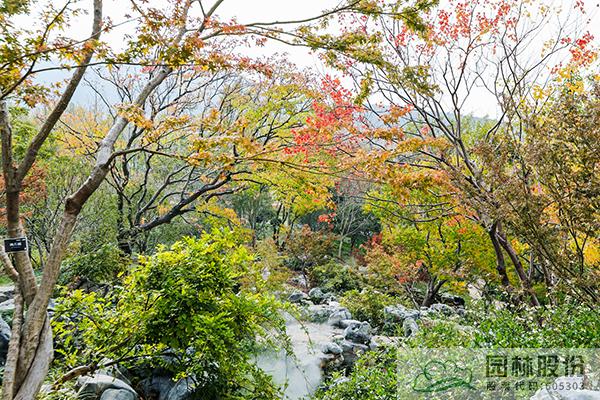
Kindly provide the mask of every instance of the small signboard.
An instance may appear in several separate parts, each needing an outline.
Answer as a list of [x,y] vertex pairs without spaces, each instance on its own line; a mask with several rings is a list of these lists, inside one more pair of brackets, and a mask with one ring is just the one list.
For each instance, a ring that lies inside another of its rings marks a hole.
[[4,242],[4,248],[6,253],[16,252],[23,251],[27,251],[28,247],[27,237],[22,237],[20,238],[15,238],[5,239]]

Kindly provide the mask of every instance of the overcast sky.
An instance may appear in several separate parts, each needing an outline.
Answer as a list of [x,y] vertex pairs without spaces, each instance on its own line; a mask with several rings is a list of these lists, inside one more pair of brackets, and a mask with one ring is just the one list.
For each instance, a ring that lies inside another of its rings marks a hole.
[[[329,9],[338,4],[341,0],[224,0],[217,14],[223,21],[235,17],[239,23],[274,21],[300,19],[316,15],[325,9]],[[279,43],[271,42],[258,51],[268,54],[275,53],[286,53],[289,60],[302,67],[310,67],[323,74],[329,72],[322,64],[317,57],[305,48],[286,46]],[[104,14],[112,19],[113,23],[118,24],[126,20],[125,14],[131,13],[128,0],[104,0]],[[588,30],[599,40],[600,36],[599,0],[586,0],[589,21],[582,21],[583,26],[578,28],[583,31]],[[496,114],[495,103],[491,97],[484,94],[475,98],[468,109],[479,116],[492,116]],[[89,35],[90,27],[90,15],[83,15],[74,21],[67,35],[79,37],[83,39]],[[124,24],[102,38],[118,49],[123,43],[122,37],[126,32],[132,33],[133,24]],[[549,5],[561,5],[566,9],[573,8],[573,0],[537,0]],[[75,98],[75,102],[82,102],[89,101],[90,92],[81,88]],[[31,24],[29,18],[21,17],[14,21],[18,24]],[[155,4],[159,7],[167,2],[167,0],[150,0],[150,4]],[[55,80],[59,74],[48,74],[44,80]],[[81,1],[82,8],[88,6],[88,1]]]

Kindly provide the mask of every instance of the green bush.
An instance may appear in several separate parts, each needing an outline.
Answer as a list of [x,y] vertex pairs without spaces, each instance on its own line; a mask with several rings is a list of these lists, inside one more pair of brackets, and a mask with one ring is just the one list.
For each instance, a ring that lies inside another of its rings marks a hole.
[[368,321],[374,327],[382,328],[384,324],[384,307],[389,305],[398,303],[397,299],[391,296],[372,289],[365,289],[361,291],[353,290],[346,292],[340,300],[340,303],[350,311],[354,319],[362,321]]
[[79,279],[84,278],[96,283],[112,283],[117,279],[119,275],[126,271],[129,261],[125,255],[116,245],[110,244],[106,244],[101,246],[98,250],[85,254],[78,254],[64,260],[62,265],[60,283],[67,284]]
[[308,276],[311,287],[320,287],[326,291],[341,293],[350,290],[356,290],[361,288],[360,277],[357,271],[351,267],[333,262],[330,262],[325,264],[319,265],[312,268],[308,271]]
[[[140,265],[126,276],[122,289],[115,288],[106,298],[97,293],[71,292],[59,302],[53,322],[54,331],[61,344],[57,350],[61,355],[64,368],[97,362],[102,358],[135,360],[139,357],[145,366],[166,368],[175,376],[191,376],[198,384],[206,398],[244,398],[269,399],[279,398],[278,389],[271,380],[252,360],[264,346],[290,348],[285,332],[285,322],[281,312],[282,304],[272,295],[262,293],[240,284],[239,280],[254,261],[247,248],[242,245],[231,231],[214,230],[197,238],[186,238],[174,244],[170,249],[162,248],[153,256],[141,258]],[[134,361],[125,367],[137,367]]]
[[516,312],[508,310],[501,310],[489,311],[479,310],[470,314],[471,325],[478,329],[477,341],[478,347],[519,348],[600,348],[600,315],[598,311],[582,305],[564,304],[563,305],[541,309],[527,309]]
[[321,400],[348,400],[352,399],[371,400],[398,400],[397,361],[396,351],[393,348],[381,351],[369,352],[360,357],[350,375],[345,379],[341,380],[342,375],[336,372],[314,396],[314,399]]

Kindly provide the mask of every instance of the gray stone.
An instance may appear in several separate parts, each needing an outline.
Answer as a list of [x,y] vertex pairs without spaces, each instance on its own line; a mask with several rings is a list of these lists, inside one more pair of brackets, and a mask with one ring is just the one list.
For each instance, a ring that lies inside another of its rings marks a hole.
[[454,295],[446,293],[442,293],[440,297],[442,303],[454,306],[460,307],[464,307],[465,303],[465,299],[459,296]]
[[319,304],[323,302],[324,301],[326,296],[322,289],[318,287],[315,287],[309,291],[308,296],[315,304]]
[[[111,365],[98,369],[97,373],[113,377],[118,379],[122,381],[131,386],[131,382],[129,380],[125,375],[125,373],[116,363]],[[104,358],[100,361],[99,365],[104,365],[109,364],[114,361],[108,358]]]
[[294,292],[296,293],[292,293],[288,298],[288,300],[292,303],[299,303],[307,298],[307,296],[305,293],[301,292]]
[[443,314],[443,315],[450,316],[455,314],[455,310],[451,307],[445,304],[439,303],[435,303],[437,304],[432,304],[430,307],[430,311]]
[[340,347],[342,348],[342,353],[344,361],[344,364],[348,366],[352,366],[361,354],[369,350],[369,347],[363,344],[355,343],[345,340],[340,343]]
[[344,338],[352,342],[362,344],[369,344],[371,339],[371,325],[367,322],[362,322],[359,324],[353,324],[348,326],[344,331]]
[[386,306],[384,309],[384,319],[386,323],[390,324],[399,323],[403,323],[404,319],[410,318],[416,320],[421,317],[421,311],[407,309],[401,305],[393,305],[391,306]]
[[1,286],[0,289],[0,303],[4,302],[14,297],[14,286]]
[[0,313],[10,313],[14,312],[15,305],[14,302],[14,298],[13,300],[12,298],[0,303]]
[[419,330],[419,328],[415,320],[411,318],[408,318],[404,320],[402,327],[404,332],[404,336],[407,337],[411,337],[415,335]]
[[100,400],[136,400],[137,396],[129,391],[125,390],[117,389],[107,389],[101,394]]
[[191,400],[195,395],[195,384],[191,378],[186,378],[178,381],[169,392],[166,400]]
[[337,326],[340,328],[345,329],[349,327],[349,326],[360,325],[361,323],[360,321],[351,319],[343,319],[345,320],[341,320]]
[[175,383],[172,378],[165,376],[152,376],[143,380],[139,383],[138,387],[144,397],[144,398],[148,398],[160,400],[166,400],[168,396],[170,391],[175,385]]
[[329,354],[338,355],[342,354],[343,351],[341,347],[337,344],[333,342],[329,342],[324,345],[322,351],[325,354]]
[[10,339],[11,335],[11,329],[9,325],[4,321],[0,315],[0,365],[4,365],[6,358]]
[[346,320],[350,320],[352,317],[351,313],[345,308],[340,308],[335,311],[329,316],[328,323],[334,326],[342,328],[346,328],[340,325],[341,321]]
[[291,278],[291,282],[295,285],[306,288],[308,285],[306,278],[302,275],[298,275]]
[[78,377],[77,384],[80,388],[77,394],[77,398],[82,400],[99,399],[103,392],[109,389],[116,389],[116,390],[129,392],[133,395],[135,400],[137,398],[137,394],[130,385],[114,377],[103,374],[95,374],[91,376]]
[[319,305],[312,305],[307,308],[308,318],[311,322],[323,323],[327,321],[334,312],[335,312],[336,308],[329,305],[321,304]]

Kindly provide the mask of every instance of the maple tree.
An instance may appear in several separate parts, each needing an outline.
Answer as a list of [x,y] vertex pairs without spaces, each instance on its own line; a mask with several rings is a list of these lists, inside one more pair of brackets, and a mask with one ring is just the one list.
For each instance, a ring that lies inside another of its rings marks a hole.
[[[374,21],[364,20],[356,26],[346,24],[348,32],[374,37],[370,33],[378,32],[379,36],[352,51],[330,50],[324,54],[325,60],[352,79],[366,108],[370,127],[362,129],[363,151],[356,155],[364,174],[377,182],[389,184],[402,204],[411,189],[444,185],[462,207],[462,214],[481,225],[487,232],[496,255],[497,273],[507,292],[514,293],[516,284],[533,305],[539,305],[532,276],[527,270],[517,249],[522,247],[510,237],[500,197],[504,182],[490,177],[487,172],[494,167],[481,157],[480,147],[488,145],[509,132],[514,137],[523,137],[523,118],[526,102],[534,97],[544,85],[552,79],[552,72],[565,73],[565,60],[578,64],[590,64],[595,58],[591,34],[567,28],[572,20],[587,18],[580,6],[573,12],[566,12],[550,31],[541,31],[546,21],[560,14],[559,10],[541,3],[499,0],[467,2],[453,1],[445,7],[436,9],[424,15],[425,33],[416,31],[402,20],[382,17]],[[468,110],[484,96],[494,104],[499,117],[478,120],[471,117]],[[514,275],[508,270],[507,261],[513,266]],[[527,59],[521,57],[528,48]]]
[[[338,13],[349,11],[366,11],[364,1],[351,2],[303,21],[263,22],[241,25],[234,21],[219,21],[214,15],[224,1],[218,0],[211,4],[182,0],[171,2],[163,10],[145,3],[131,2],[137,24],[134,35],[124,39],[125,50],[117,53],[100,40],[101,33],[111,29],[112,23],[102,19],[102,0],[94,0],[92,10],[91,35],[82,41],[58,34],[82,11],[68,2],[61,6],[50,2],[41,11],[41,15],[31,27],[24,29],[9,23],[12,17],[29,12],[29,1],[12,2],[2,8],[0,15],[3,34],[0,44],[0,89],[0,127],[2,131],[2,160],[5,188],[7,232],[9,237],[24,236],[20,200],[25,179],[32,171],[40,150],[65,112],[89,65],[128,65],[139,68],[138,73],[146,74],[145,79],[140,80],[138,93],[117,109],[110,127],[102,132],[100,142],[95,152],[95,165],[82,185],[66,198],[64,210],[43,269],[40,284],[36,282],[30,258],[24,253],[16,253],[13,261],[3,255],[3,266],[15,283],[17,290],[11,340],[3,381],[3,399],[32,399],[38,391],[46,374],[52,355],[52,338],[46,310],[60,271],[60,266],[79,215],[84,205],[105,180],[110,171],[110,166],[120,154],[135,152],[139,149],[114,150],[123,134],[133,126],[152,127],[143,110],[152,95],[159,92],[169,78],[177,74],[180,69],[192,66],[199,71],[252,71],[269,74],[269,64],[228,50],[238,48],[257,38],[276,38],[286,32],[286,26],[302,23],[306,25]],[[47,102],[50,109],[34,138],[30,141],[22,161],[14,158],[11,122],[8,112],[8,100],[32,106]],[[54,98],[51,87],[33,78],[46,71],[73,68],[73,75]],[[40,67],[40,61],[60,60],[56,67]]]

